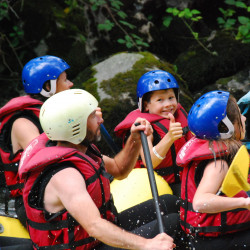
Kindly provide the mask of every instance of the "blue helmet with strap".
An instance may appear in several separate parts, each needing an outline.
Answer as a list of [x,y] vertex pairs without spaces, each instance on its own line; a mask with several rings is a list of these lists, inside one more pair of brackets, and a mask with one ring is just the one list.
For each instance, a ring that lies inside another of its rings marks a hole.
[[[55,94],[56,90],[56,81],[60,74],[66,70],[70,67],[64,60],[60,58],[55,56],[46,55],[44,56],[38,57],[31,60],[25,65],[22,71],[22,82],[24,87],[24,91],[29,94],[36,94],[40,93],[42,95],[46,97],[50,97],[51,95]],[[50,79],[50,91],[43,90],[43,84]]]
[[[226,113],[227,105],[230,93],[225,91],[221,91],[211,91],[203,95],[194,103],[189,112],[188,117],[188,125],[190,130],[194,133],[196,137],[203,139],[213,139],[211,140],[226,139],[231,138],[234,132],[234,127],[232,123],[228,118]],[[221,121],[227,126],[229,132],[223,133],[219,133],[218,126]]]
[[177,89],[177,95],[176,97],[178,101],[178,94],[179,86],[176,80],[173,75],[165,71],[161,70],[154,70],[148,72],[143,75],[142,75],[137,84],[137,90],[138,106],[141,112],[142,110],[142,99],[143,95],[149,92],[158,90],[171,89]]

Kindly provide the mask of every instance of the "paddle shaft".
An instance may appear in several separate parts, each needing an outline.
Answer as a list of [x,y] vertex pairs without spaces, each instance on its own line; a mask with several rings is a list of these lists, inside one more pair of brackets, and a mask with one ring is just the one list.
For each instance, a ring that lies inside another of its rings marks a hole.
[[120,153],[118,152],[120,151],[118,147],[115,143],[110,135],[103,124],[102,123],[100,127],[101,133],[103,136],[105,140],[114,154]]
[[[142,145],[147,168],[151,189],[152,194],[154,202],[156,213],[159,228],[159,232],[162,233],[164,232],[164,229],[162,217],[159,204],[159,199],[157,187],[153,169],[152,160],[151,160],[149,148],[146,135],[145,136],[144,131],[140,131]],[[137,126],[140,124],[134,124]]]

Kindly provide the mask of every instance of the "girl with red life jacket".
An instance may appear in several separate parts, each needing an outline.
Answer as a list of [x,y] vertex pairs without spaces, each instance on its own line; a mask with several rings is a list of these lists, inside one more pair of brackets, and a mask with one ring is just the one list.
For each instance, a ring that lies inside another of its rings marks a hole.
[[[175,245],[172,238],[164,233],[151,237],[156,221],[145,231],[147,224],[138,229],[138,235],[128,232],[115,225],[115,216],[110,193],[109,178],[110,174],[119,179],[125,178],[133,168],[141,148],[140,129],[147,135],[153,132],[150,125],[145,119],[139,118],[135,121],[142,125],[131,127],[131,134],[126,143],[125,147],[113,158],[101,154],[93,143],[100,139],[100,126],[104,120],[97,113],[96,109],[98,104],[97,100],[88,92],[78,89],[71,89],[57,94],[46,100],[41,109],[40,116],[40,122],[45,133],[34,139],[23,153],[20,163],[19,173],[22,179],[26,179],[23,192],[24,202],[28,218],[27,223],[34,249],[117,249],[114,247],[129,249],[173,249]],[[145,235],[145,239],[139,235]],[[145,234],[148,229],[148,235]],[[100,241],[106,244],[102,245]]]
[[246,118],[242,115],[234,97],[225,91],[211,91],[200,97],[194,104],[190,110],[188,117],[188,123],[190,130],[196,135],[182,147],[177,156],[177,164],[183,168],[181,199],[182,200],[180,212],[181,226],[184,231],[189,237],[190,243],[193,249],[250,249],[250,199],[245,191],[241,191],[234,197],[229,197],[217,194],[221,186],[230,165],[239,148],[242,144],[241,140],[245,138],[245,124]]
[[[137,96],[139,109],[135,110],[128,114],[126,118],[119,124],[115,128],[116,135],[122,137],[125,142],[129,127],[134,123],[134,122],[137,117],[142,117],[147,119],[152,125],[154,132],[148,139],[148,142],[154,171],[161,175],[168,183],[176,196],[180,197],[181,168],[176,165],[176,155],[183,144],[192,137],[187,125],[187,113],[178,101],[179,91],[179,87],[177,82],[173,75],[163,70],[155,70],[145,73],[139,80],[137,86]],[[145,161],[142,149],[140,154],[142,161],[138,160],[136,167],[145,167]]]
[[[6,203],[11,198],[15,198],[15,209],[19,219],[24,226],[26,226],[26,219],[25,210],[23,205],[22,194],[23,182],[19,180],[18,172],[19,160],[24,149],[30,141],[39,135],[42,131],[39,120],[40,107],[47,98],[56,93],[71,88],[74,84],[68,80],[65,70],[69,69],[69,65],[63,60],[55,56],[51,56],[47,55],[32,59],[25,65],[22,71],[22,82],[24,87],[24,91],[29,95],[14,98],[0,109],[0,149],[2,177],[1,183],[6,184]],[[6,213],[8,209],[6,205]]]

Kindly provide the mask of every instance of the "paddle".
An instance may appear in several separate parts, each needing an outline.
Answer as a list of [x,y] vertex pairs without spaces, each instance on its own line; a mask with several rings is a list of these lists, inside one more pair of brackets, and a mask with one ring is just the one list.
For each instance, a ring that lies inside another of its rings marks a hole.
[[244,115],[248,112],[250,105],[250,90],[247,94],[240,98],[238,102],[237,103],[241,111],[242,115]]
[[110,135],[103,124],[101,124],[100,131],[101,129],[101,134],[102,134],[105,140],[109,146],[110,148],[113,152],[115,154],[119,153],[119,151],[120,151],[118,147],[115,143]]
[[245,191],[249,191],[250,189],[250,185],[247,181],[249,169],[249,155],[247,150],[245,146],[243,145],[242,145],[235,156],[224,179],[221,187],[219,193],[222,192],[229,197],[233,197],[234,196],[238,193],[243,190]]
[[[164,232],[164,229],[162,217],[159,204],[159,199],[158,192],[156,184],[156,182],[153,170],[152,160],[151,160],[149,148],[146,135],[145,136],[144,131],[140,131],[142,146],[143,146],[143,150],[146,163],[149,180],[150,182],[151,190],[154,202],[156,213],[159,228],[159,232],[162,233]],[[140,123],[135,123],[135,127],[136,126],[140,125]]]

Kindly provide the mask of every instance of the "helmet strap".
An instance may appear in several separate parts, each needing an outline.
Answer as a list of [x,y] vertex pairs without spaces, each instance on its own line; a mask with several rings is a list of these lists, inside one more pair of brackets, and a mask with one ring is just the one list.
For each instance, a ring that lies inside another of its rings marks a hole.
[[142,112],[142,98],[140,96],[138,102],[138,107],[141,112]]
[[56,93],[56,85],[57,79],[52,79],[54,80],[50,80],[50,91],[47,91],[43,89],[42,90],[40,93],[42,96],[46,97],[50,97]]
[[228,132],[226,133],[220,133],[221,139],[227,139],[231,138],[234,132],[234,127],[232,123],[228,118],[227,115],[222,121],[227,127],[228,128]]

